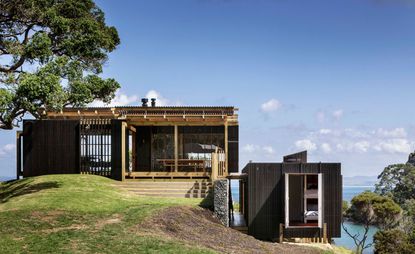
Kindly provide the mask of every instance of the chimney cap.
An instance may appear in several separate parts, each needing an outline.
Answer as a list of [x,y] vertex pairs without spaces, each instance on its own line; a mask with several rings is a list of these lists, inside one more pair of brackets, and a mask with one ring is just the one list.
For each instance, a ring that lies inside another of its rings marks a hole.
[[143,98],[141,99],[142,105],[143,107],[147,107],[148,105],[147,106],[148,100],[148,98]]
[[152,107],[156,107],[156,98],[151,98],[151,105]]

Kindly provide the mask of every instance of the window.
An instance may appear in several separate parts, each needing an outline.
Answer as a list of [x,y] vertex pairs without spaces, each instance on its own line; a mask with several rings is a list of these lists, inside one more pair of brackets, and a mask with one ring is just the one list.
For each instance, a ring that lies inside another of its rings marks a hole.
[[179,128],[179,159],[198,160],[204,160],[207,168],[209,171],[211,168],[211,155],[216,149],[223,150],[224,148],[224,126],[184,126]]
[[323,188],[322,183],[322,174],[299,174],[289,173],[285,175],[285,227],[322,227],[322,192]]

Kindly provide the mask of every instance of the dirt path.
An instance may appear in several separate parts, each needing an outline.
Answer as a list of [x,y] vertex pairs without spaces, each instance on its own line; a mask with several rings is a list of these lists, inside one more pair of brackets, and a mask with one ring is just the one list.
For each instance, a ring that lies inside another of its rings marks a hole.
[[297,246],[288,244],[282,244],[260,241],[250,236],[241,233],[237,231],[223,226],[212,216],[212,212],[201,208],[187,207],[174,207],[165,209],[144,221],[143,223],[137,226],[137,234],[144,235],[153,235],[155,234],[183,242],[189,245],[197,245],[211,249],[223,253],[305,253],[309,254],[320,253],[318,249],[301,246]]

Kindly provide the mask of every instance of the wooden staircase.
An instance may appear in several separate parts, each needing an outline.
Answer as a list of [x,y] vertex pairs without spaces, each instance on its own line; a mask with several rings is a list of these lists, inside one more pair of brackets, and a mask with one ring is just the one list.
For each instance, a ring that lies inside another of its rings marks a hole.
[[212,189],[212,182],[209,180],[203,180],[172,180],[168,181],[158,180],[154,181],[136,180],[126,180],[118,184],[118,186],[132,193],[142,196],[166,197],[177,198],[205,198]]

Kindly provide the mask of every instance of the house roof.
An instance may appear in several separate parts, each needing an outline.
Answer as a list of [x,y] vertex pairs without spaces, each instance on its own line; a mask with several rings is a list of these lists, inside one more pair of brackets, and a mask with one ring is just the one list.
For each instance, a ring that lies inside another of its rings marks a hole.
[[190,123],[211,122],[215,122],[219,124],[225,122],[237,124],[238,115],[237,114],[238,109],[232,106],[156,106],[154,107],[150,106],[146,107],[140,106],[119,106],[115,107],[87,107],[65,108],[60,111],[47,111],[43,108],[40,113],[47,119],[125,119],[132,122],[145,122],[149,123],[160,122],[158,123],[167,122],[186,122]]

